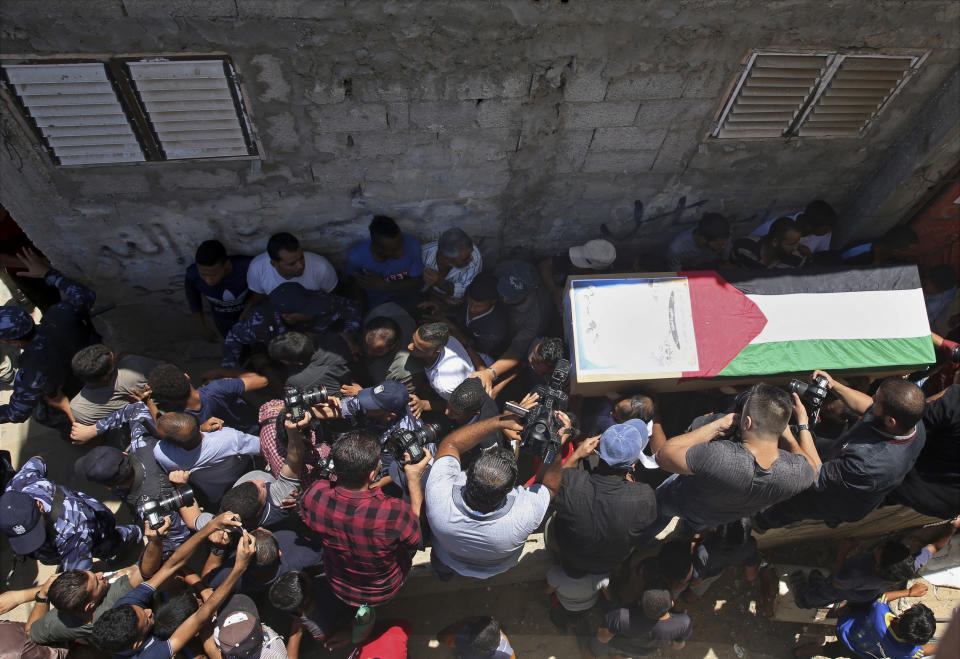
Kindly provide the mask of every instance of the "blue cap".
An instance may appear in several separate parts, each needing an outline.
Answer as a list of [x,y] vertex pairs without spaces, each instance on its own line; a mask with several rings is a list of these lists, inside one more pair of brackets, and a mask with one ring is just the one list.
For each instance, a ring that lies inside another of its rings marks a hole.
[[0,498],[0,532],[8,536],[11,547],[16,554],[23,555],[29,555],[38,549],[44,544],[46,537],[46,532],[40,512],[33,498],[19,491],[7,491]]
[[276,287],[269,294],[269,301],[274,308],[281,313],[309,313],[308,309],[314,302],[314,296],[304,287],[300,284],[295,282],[286,282]]
[[521,261],[513,261],[509,266],[505,273],[499,277],[497,288],[499,293],[505,302],[509,304],[517,304],[538,287],[539,278],[535,269],[531,264]]
[[34,328],[35,324],[31,316],[24,310],[17,306],[5,306],[0,308],[0,339],[7,340],[14,340],[22,338],[26,335]]
[[648,430],[646,425],[642,420],[632,419],[622,424],[616,424],[607,429],[601,436],[597,449],[598,456],[609,466],[618,469],[632,468],[639,459],[645,468],[651,469],[659,467],[654,459],[645,455],[643,451],[648,442]]
[[115,485],[124,480],[129,473],[130,465],[129,457],[117,448],[108,446],[97,446],[92,449],[75,463],[75,474],[89,481],[106,485]]
[[357,395],[358,402],[364,410],[379,409],[391,411],[399,415],[405,414],[410,398],[407,388],[399,382],[391,380],[387,380],[375,386],[362,389]]

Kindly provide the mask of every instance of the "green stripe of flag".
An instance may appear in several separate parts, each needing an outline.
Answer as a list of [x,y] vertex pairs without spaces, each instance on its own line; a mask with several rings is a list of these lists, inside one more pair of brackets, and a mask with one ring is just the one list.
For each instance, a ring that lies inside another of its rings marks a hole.
[[893,365],[916,366],[928,364],[936,361],[931,337],[927,335],[918,337],[890,339],[815,340],[779,341],[747,345],[720,373],[720,377],[761,375],[784,372],[783,366],[788,364],[791,372],[808,372],[817,369],[827,370],[881,368]]

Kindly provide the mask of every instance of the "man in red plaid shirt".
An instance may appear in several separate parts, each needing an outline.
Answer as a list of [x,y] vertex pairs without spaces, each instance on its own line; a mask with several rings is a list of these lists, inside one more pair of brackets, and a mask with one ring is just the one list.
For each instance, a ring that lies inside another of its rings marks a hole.
[[379,478],[381,446],[377,435],[361,430],[344,433],[331,449],[338,481],[317,480],[301,498],[300,511],[305,525],[317,534],[323,546],[325,572],[331,589],[338,598],[351,606],[378,605],[388,602],[402,585],[411,567],[411,556],[421,546],[420,518],[423,506],[422,477],[431,456],[428,450],[422,462],[404,465],[408,483],[410,503],[386,496],[375,484]]

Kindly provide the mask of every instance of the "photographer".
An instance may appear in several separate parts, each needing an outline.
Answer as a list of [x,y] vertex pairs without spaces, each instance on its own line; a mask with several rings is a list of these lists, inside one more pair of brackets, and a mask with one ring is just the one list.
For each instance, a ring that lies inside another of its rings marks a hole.
[[[143,499],[154,500],[166,499],[175,493],[175,488],[153,456],[153,445],[132,450],[131,454],[109,446],[95,447],[77,461],[74,471],[78,476],[92,482],[99,483],[110,488],[112,494],[122,500],[141,523],[138,507]],[[170,517],[171,526],[163,538],[163,554],[169,555],[190,536],[190,530],[177,511],[166,513]]]
[[[690,533],[742,518],[805,490],[814,480],[819,461],[807,423],[806,411],[796,395],[793,400],[782,390],[762,383],[752,387],[739,414],[728,414],[683,435],[668,440],[655,456],[661,468],[674,474],[656,489],[658,519],[645,533],[645,537],[652,538],[665,528],[673,517],[681,517]],[[799,444],[786,429],[792,411],[796,414],[801,427]]]
[[270,381],[276,394],[282,394],[284,384],[305,391],[322,385],[330,393],[340,392],[341,385],[352,382],[349,354],[345,355],[331,348],[336,347],[322,345],[315,347],[314,342],[308,335],[300,332],[286,332],[270,340],[268,347],[268,354],[277,367],[269,370],[274,371],[277,377],[275,381]]
[[828,389],[841,398],[853,411],[864,415],[862,419],[836,441],[843,445],[837,458],[824,462],[811,488],[795,497],[763,511],[755,520],[759,530],[781,527],[802,519],[821,519],[832,525],[860,520],[881,504],[887,494],[899,485],[913,466],[925,443],[925,429],[922,419],[926,407],[923,391],[912,382],[894,377],[883,380],[873,397],[835,381],[828,373],[817,370],[812,375],[826,377]]
[[[483,579],[504,572],[518,563],[527,537],[538,528],[561,485],[562,463],[558,456],[549,464],[542,464],[533,485],[528,488],[517,486],[517,464],[510,452],[499,448],[481,454],[465,474],[461,469],[461,457],[493,432],[507,430],[522,431],[523,427],[513,415],[504,415],[458,428],[441,442],[426,484],[426,511],[433,537],[431,563],[442,579],[451,579],[454,573]],[[561,444],[566,441],[570,423],[565,414],[556,412],[564,428],[560,435]]]

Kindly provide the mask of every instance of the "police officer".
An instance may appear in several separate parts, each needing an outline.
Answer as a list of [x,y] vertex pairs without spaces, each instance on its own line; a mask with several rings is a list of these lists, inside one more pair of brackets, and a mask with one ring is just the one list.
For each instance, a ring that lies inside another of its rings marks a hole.
[[[27,312],[16,306],[0,307],[0,341],[23,349],[14,383],[14,389],[8,404],[0,405],[0,423],[17,423],[26,421],[33,413],[38,422],[50,426],[67,424],[66,414],[45,404],[44,397],[65,394],[69,400],[83,385],[73,377],[70,363],[73,355],[80,349],[101,340],[90,320],[89,312],[96,298],[92,290],[63,276],[33,250],[26,249],[18,256],[28,269],[18,274],[24,277],[42,278],[44,282],[59,289],[63,301],[48,307],[38,327]],[[64,429],[69,433],[69,425]]]
[[[128,453],[111,446],[96,446],[75,464],[75,473],[81,478],[108,486],[112,493],[130,507],[131,512],[142,524],[144,520],[139,516],[138,505],[145,500],[161,500],[177,493],[167,474],[157,463],[153,453],[153,445],[158,440],[151,438],[149,444],[135,449]],[[190,532],[177,510],[165,514],[171,522],[168,532],[163,537],[163,554],[168,556],[189,537]]]
[[358,342],[361,317],[360,310],[355,302],[346,298],[317,291],[309,291],[297,282],[287,282],[277,287],[270,293],[268,301],[254,307],[248,315],[233,326],[224,341],[222,367],[238,367],[246,347],[261,344],[266,345],[272,338],[290,329],[316,335],[337,331],[351,353],[359,355],[360,347]]
[[17,555],[33,557],[45,564],[60,565],[63,571],[74,569],[91,569],[94,557],[109,560],[122,551],[127,543],[139,543],[143,532],[138,525],[117,525],[114,515],[99,501],[81,492],[60,486],[46,478],[46,465],[42,458],[36,456],[27,461],[10,482],[5,492],[0,498],[0,532],[8,536],[13,550]]

